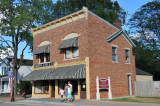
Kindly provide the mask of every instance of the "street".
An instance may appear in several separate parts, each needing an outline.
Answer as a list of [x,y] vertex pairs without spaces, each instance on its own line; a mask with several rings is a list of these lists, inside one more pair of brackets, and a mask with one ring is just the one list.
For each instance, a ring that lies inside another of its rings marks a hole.
[[70,103],[54,102],[43,103],[33,102],[23,102],[25,101],[21,102],[20,101],[14,102],[2,102],[1,100],[0,105],[1,106],[67,106],[65,105],[70,106],[159,106],[159,104],[155,104],[143,103],[126,103],[118,102],[102,101],[95,101],[93,100],[89,101],[83,100],[85,101],[77,102]]

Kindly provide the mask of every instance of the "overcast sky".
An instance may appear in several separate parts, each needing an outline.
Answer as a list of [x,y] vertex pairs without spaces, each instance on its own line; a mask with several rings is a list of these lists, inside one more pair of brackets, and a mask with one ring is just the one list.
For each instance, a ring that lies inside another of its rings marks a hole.
[[[126,23],[128,21],[135,12],[136,11],[143,5],[153,0],[111,0],[114,1],[118,1],[119,5],[127,12],[127,18]],[[25,50],[24,54],[24,58],[27,59],[33,59],[33,57],[32,53],[28,53],[29,51],[29,47]],[[25,44],[26,43],[20,43],[18,53],[18,57],[19,59],[22,50]],[[123,29],[127,29],[127,27],[125,26],[123,26]],[[53,0],[55,4],[56,1],[57,0]]]

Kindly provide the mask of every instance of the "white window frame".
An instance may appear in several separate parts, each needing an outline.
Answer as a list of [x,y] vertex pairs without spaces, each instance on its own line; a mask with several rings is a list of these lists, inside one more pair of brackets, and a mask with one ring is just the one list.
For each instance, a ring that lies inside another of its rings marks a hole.
[[[115,49],[116,57],[116,61],[113,61],[113,53],[112,56],[112,62],[117,63],[118,63],[118,56],[117,52],[118,46],[114,45],[112,45],[112,49],[113,47],[117,49]],[[112,52],[111,51],[111,53],[112,53]]]
[[[73,47],[70,48],[66,48],[64,52],[64,60],[70,60],[79,58],[79,47],[78,50],[78,55],[75,57],[74,58]],[[71,51],[70,58],[66,58],[66,50],[69,49]]]
[[[130,64],[130,49],[129,48],[125,48],[125,62],[126,64]],[[129,58],[129,61],[127,63],[126,56],[126,49],[128,52],[129,57],[128,55]]]

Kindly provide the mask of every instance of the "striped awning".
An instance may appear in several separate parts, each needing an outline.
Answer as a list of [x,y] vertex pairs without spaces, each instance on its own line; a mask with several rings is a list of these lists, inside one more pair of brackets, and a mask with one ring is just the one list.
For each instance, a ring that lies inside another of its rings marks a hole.
[[59,67],[54,70],[47,76],[46,77],[45,79],[47,80],[54,79],[82,79],[86,78],[86,76],[85,65],[83,64],[79,65],[76,65],[63,67]]
[[75,38],[71,38],[63,41],[62,43],[58,48],[58,49],[62,49],[72,47],[78,47],[78,37],[73,37]]
[[40,46],[33,54],[37,55],[36,54],[46,53],[50,53],[50,45],[43,45],[45,46]]
[[46,69],[32,71],[32,72],[22,79],[24,81],[28,81],[43,80],[47,80],[62,79],[82,79],[86,78],[85,64],[80,64],[82,65],[76,65],[63,67],[59,67],[55,69],[54,68]]
[[50,73],[52,73],[50,72],[54,70],[54,68],[49,68],[51,69],[47,69],[37,70],[33,71],[22,79],[22,81],[30,81],[41,80],[45,80],[45,77]]

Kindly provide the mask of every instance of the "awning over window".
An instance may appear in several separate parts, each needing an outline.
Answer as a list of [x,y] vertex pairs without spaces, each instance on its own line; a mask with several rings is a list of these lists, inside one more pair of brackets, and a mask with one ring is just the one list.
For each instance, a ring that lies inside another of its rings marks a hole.
[[81,79],[86,78],[86,75],[85,66],[83,63],[82,65],[78,65],[63,67],[59,67],[57,68],[53,71],[45,78],[46,80],[55,79]]
[[63,67],[59,67],[55,69],[51,68],[52,69],[45,69],[32,71],[32,72],[21,80],[25,81],[29,81],[42,80],[47,80],[62,79],[82,79],[86,78],[86,76],[85,65],[83,64],[79,65],[69,66]]
[[53,68],[49,68],[51,69],[47,69],[37,70],[33,71],[22,79],[24,81],[30,81],[41,80],[45,80],[45,77],[53,70],[55,69]]
[[45,46],[41,46],[32,54],[37,54],[46,53],[50,53],[50,45],[43,45]]
[[58,48],[58,49],[62,49],[70,47],[78,47],[78,37],[73,37],[75,38],[71,38],[63,41],[62,43]]

